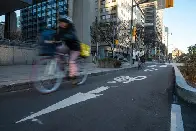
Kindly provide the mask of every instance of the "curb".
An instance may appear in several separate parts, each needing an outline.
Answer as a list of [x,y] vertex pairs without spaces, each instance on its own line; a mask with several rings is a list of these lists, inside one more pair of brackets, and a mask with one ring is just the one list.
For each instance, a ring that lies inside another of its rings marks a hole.
[[175,74],[176,90],[177,95],[181,98],[187,102],[192,104],[196,104],[196,89],[187,84],[187,83],[180,71],[175,64],[172,64],[174,68]]
[[[4,85],[0,86],[0,94],[12,92],[15,92],[29,89],[33,88],[33,82],[29,80],[29,81],[19,83],[15,83],[8,85]],[[134,68],[136,68],[136,66],[132,66],[134,67],[119,68],[114,70],[106,71],[99,72],[93,73],[89,73],[88,76],[99,76],[112,73],[114,72],[123,71],[128,71]]]

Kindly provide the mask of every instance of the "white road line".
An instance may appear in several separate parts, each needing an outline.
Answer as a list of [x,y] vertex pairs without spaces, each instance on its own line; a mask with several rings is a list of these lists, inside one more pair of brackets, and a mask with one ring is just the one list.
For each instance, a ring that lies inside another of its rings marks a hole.
[[151,66],[146,66],[149,67],[156,67],[158,65],[149,65]]
[[184,131],[183,122],[182,120],[181,109],[180,105],[172,104],[171,109],[171,126],[170,131]]
[[167,65],[162,65],[159,67],[167,67]]
[[146,72],[148,71],[152,71],[154,70],[147,69],[143,70]]
[[102,86],[103,87],[100,87],[94,90],[90,91],[86,93],[78,93],[63,100],[46,108],[41,110],[36,113],[32,114],[31,115],[16,122],[17,123],[24,122],[24,121],[33,119],[39,116],[41,116],[45,114],[47,114],[54,111],[70,106],[74,104],[76,104],[90,99],[95,98],[102,95],[103,94],[96,94],[99,93],[108,89],[110,88],[107,85],[106,87]]
[[155,70],[159,70],[155,68],[151,68],[151,69],[157,71]]
[[110,84],[114,84],[118,82],[115,81],[110,81],[106,83]]

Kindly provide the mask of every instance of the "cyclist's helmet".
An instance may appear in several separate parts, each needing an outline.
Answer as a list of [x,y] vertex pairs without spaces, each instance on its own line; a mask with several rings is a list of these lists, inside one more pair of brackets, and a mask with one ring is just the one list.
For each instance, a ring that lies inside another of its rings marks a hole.
[[73,24],[73,22],[71,18],[69,17],[65,17],[63,18],[59,18],[59,22],[63,22],[71,24]]

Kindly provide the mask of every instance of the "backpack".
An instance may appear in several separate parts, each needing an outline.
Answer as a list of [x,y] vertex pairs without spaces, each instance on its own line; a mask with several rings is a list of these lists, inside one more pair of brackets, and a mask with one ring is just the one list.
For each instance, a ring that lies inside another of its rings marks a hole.
[[55,36],[56,32],[55,30],[51,30],[47,29],[43,31],[38,37],[39,52],[38,55],[41,56],[53,56],[56,50],[56,45],[54,44],[45,43],[44,41],[47,40],[53,40],[54,38],[54,34]]

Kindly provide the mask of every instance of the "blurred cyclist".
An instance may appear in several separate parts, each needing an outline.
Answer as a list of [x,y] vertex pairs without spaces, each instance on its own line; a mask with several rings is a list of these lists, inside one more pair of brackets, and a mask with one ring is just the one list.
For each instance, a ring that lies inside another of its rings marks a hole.
[[[69,78],[73,79],[72,80],[76,79],[76,78],[78,71],[76,60],[80,54],[80,42],[76,34],[76,30],[73,23],[71,19],[67,17],[68,18],[60,18],[59,21],[59,27],[57,35],[55,36],[55,40],[58,41],[62,41],[66,43],[66,45],[69,49]],[[63,45],[64,46],[59,46],[57,49],[58,52],[67,53],[65,46]],[[64,66],[60,68],[63,70],[64,70]]]

